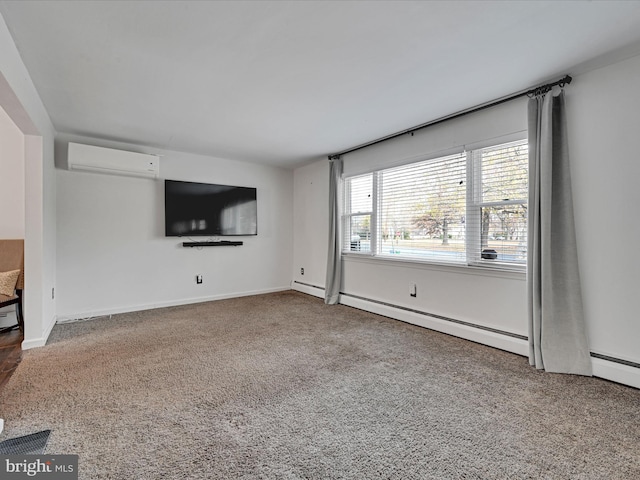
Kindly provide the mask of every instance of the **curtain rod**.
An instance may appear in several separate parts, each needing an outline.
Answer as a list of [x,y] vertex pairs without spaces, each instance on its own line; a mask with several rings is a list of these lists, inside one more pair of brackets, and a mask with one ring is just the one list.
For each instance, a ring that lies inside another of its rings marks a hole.
[[349,149],[336,154],[332,154],[327,157],[332,160],[341,156],[406,134],[413,134],[415,131],[447,121],[452,119],[457,118],[508,102],[509,101],[525,96],[531,97],[545,94],[555,86],[563,87],[572,82],[572,77],[566,74],[563,78],[555,82],[546,84],[524,91],[519,92],[500,99],[465,110],[407,129]]

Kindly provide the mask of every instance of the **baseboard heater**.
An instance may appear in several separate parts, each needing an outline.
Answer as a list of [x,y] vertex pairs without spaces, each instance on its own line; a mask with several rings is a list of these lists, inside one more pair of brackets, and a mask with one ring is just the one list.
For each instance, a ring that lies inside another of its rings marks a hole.
[[486,331],[522,340],[528,340],[528,337],[510,332],[505,331],[456,319],[411,308],[371,299],[369,298],[341,292],[340,294],[349,297],[397,309],[437,319]]
[[[414,309],[364,297],[340,292],[341,295],[397,309],[435,318],[454,323],[511,337],[527,341],[529,337],[504,331],[451,318]],[[593,352],[589,352],[591,357],[626,366],[640,369],[640,363],[630,361]],[[302,282],[294,281],[294,283],[318,289],[324,291],[323,287]]]
[[182,245],[184,247],[202,247],[207,246],[205,247],[214,246],[239,246],[243,245],[243,241],[203,241],[201,242],[183,242]]
[[[392,308],[425,316],[449,322],[474,328],[479,330],[483,330],[518,339],[527,341],[528,337],[510,332],[501,330],[456,319],[415,309],[373,299],[366,297],[340,292],[340,295]],[[297,284],[315,288],[323,291],[326,290],[322,287],[297,281],[293,281]]]
[[591,357],[627,366],[640,369],[640,363],[630,361],[593,352],[589,352]]

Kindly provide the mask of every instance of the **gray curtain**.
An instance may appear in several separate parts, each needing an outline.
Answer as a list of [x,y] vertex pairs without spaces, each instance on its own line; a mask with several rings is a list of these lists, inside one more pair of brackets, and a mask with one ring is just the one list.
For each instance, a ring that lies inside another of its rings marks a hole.
[[342,240],[341,209],[342,198],[341,191],[341,180],[343,169],[343,161],[339,158],[332,158],[330,162],[329,205],[329,236],[327,266],[325,290],[325,304],[337,304],[339,300],[342,276],[341,245]]
[[529,360],[531,365],[549,372],[592,375],[591,364],[584,318],[576,245],[566,127],[564,90],[556,97],[550,92],[530,99],[528,107],[529,149],[529,201],[528,206],[529,236],[527,280],[529,316]]

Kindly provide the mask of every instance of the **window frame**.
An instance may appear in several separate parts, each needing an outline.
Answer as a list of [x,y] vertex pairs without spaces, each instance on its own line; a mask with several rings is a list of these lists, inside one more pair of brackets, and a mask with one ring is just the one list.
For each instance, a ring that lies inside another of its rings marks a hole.
[[[371,211],[362,211],[352,212],[346,206],[351,204],[350,200],[351,188],[351,184],[346,182],[346,178],[343,178],[343,192],[345,209],[341,216],[343,231],[346,232],[351,223],[351,220],[356,217],[360,217],[369,216],[370,222],[370,247],[369,252],[355,251],[349,249],[350,252],[362,255],[369,255],[373,256],[377,249],[377,213],[378,209],[377,200],[377,180],[378,172],[372,172],[348,177],[350,179],[354,179],[372,175],[372,190]],[[345,247],[343,244],[342,249],[342,254],[345,254]]]
[[[399,167],[391,166],[370,172],[344,177],[344,206],[349,205],[350,195],[349,180],[370,175],[372,184],[372,212],[343,212],[342,218],[344,231],[350,230],[351,217],[366,215],[370,215],[370,251],[355,251],[343,245],[342,255],[357,258],[368,258],[388,262],[431,265],[445,267],[472,268],[479,270],[525,273],[527,265],[527,259],[521,262],[516,261],[512,262],[481,258],[481,249],[480,245],[482,232],[482,208],[527,204],[528,198],[508,199],[500,201],[482,201],[482,152],[487,149],[513,145],[526,145],[527,141],[526,134],[506,140],[480,143],[467,150],[463,150],[466,154],[466,183],[465,214],[465,260],[445,260],[430,258],[417,258],[409,256],[391,256],[378,251],[379,238],[381,234],[378,218],[381,205],[379,195],[380,183],[384,177],[384,172]],[[445,154],[440,156],[426,155],[405,164],[407,166],[427,161],[436,161],[443,160],[450,156]]]

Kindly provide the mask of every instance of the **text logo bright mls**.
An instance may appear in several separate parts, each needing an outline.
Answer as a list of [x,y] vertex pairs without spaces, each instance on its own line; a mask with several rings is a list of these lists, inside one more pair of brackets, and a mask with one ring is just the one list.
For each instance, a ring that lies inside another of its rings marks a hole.
[[0,456],[0,477],[3,479],[21,479],[44,478],[51,480],[78,480],[78,455],[27,455],[23,456],[15,455],[11,456]]
[[34,476],[38,473],[52,473],[53,463],[49,460],[43,463],[40,459],[28,463],[26,459],[20,463],[12,462],[8,459],[6,459],[6,473],[25,473],[29,476]]

